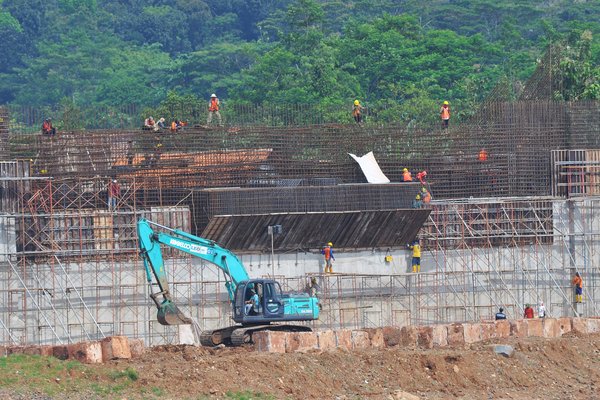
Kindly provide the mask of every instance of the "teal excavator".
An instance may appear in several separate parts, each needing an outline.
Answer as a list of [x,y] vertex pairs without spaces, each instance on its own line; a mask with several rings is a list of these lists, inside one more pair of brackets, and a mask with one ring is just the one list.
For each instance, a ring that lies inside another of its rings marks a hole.
[[[218,245],[213,241],[195,236],[177,229],[172,229],[141,218],[136,225],[140,250],[151,291],[154,284],[158,285],[160,291],[149,294],[158,309],[157,320],[164,325],[192,324],[192,320],[184,315],[173,301],[169,288],[165,271],[161,245],[168,246],[202,259],[215,265],[224,273],[225,283],[232,307],[232,318],[236,324],[228,327],[201,332],[200,343],[205,346],[215,346],[221,344],[236,346],[251,342],[253,332],[264,330],[295,331],[312,331],[308,326],[288,324],[288,322],[309,321],[318,319],[319,315],[318,299],[303,293],[293,294],[283,292],[279,283],[271,279],[250,279],[246,270],[242,263],[234,253]],[[160,228],[162,231],[155,231],[153,227]],[[252,307],[246,307],[252,301]]]

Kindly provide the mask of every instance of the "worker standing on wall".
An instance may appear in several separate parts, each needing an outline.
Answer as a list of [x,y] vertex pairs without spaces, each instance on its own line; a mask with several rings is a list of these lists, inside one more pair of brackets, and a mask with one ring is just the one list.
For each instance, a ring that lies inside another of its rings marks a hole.
[[534,311],[530,304],[526,304],[526,306],[524,310],[524,318],[529,319],[533,319],[534,317]]
[[213,114],[217,117],[219,125],[220,126],[222,126],[222,119],[219,111],[220,107],[220,103],[218,98],[217,98],[216,94],[213,93],[209,102],[209,106],[208,110],[209,112],[207,120],[207,125],[210,125],[212,121],[213,115]]
[[421,249],[420,244],[418,239],[415,239],[409,247],[413,252],[412,257],[412,261],[411,261],[413,273],[416,273],[420,272],[420,265]]
[[423,201],[424,204],[429,204],[431,201],[431,195],[425,187],[422,187],[421,192],[421,197]]
[[324,255],[325,263],[325,273],[333,273],[332,264],[335,259],[333,252],[333,246],[332,242],[328,242],[326,246],[322,249],[321,253]]
[[412,176],[410,172],[407,168],[404,168],[403,171],[403,181],[406,182],[412,182]]
[[356,123],[361,124],[362,122],[362,110],[365,108],[361,106],[361,105],[358,99],[354,101],[352,113],[354,119]]
[[444,101],[442,106],[440,110],[440,114],[442,121],[442,128],[447,129],[449,125],[450,113],[449,101]]
[[574,277],[572,280],[572,282],[575,287],[575,293],[576,303],[582,303],[583,294],[582,289],[583,291],[583,281],[579,273],[580,272],[576,272]]

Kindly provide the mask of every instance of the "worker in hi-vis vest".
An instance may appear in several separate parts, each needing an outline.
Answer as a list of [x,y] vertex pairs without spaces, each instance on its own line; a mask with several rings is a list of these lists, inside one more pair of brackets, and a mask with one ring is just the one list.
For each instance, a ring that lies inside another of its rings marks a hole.
[[325,273],[333,273],[332,264],[335,259],[333,252],[333,246],[332,242],[328,242],[326,246],[324,247],[323,248],[321,252],[324,256],[325,260]]
[[450,116],[450,110],[449,103],[448,101],[444,101],[442,106],[440,110],[440,114],[442,121],[442,127],[446,129],[447,128],[448,128]]

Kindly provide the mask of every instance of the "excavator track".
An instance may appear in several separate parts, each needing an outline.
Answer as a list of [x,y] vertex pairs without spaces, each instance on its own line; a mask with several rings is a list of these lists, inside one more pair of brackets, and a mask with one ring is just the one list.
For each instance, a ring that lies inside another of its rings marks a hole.
[[231,337],[232,333],[237,329],[242,328],[241,324],[225,328],[213,330],[202,331],[200,335],[200,342],[202,346],[212,347],[220,345],[220,344],[231,345]]

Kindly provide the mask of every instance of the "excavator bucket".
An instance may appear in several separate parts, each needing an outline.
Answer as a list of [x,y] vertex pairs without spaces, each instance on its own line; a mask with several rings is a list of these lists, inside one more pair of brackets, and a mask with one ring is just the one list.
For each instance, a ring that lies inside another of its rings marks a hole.
[[178,308],[174,303],[166,299],[160,306],[158,310],[157,318],[160,324],[165,325],[173,325],[190,324],[192,323],[191,319],[185,316]]

